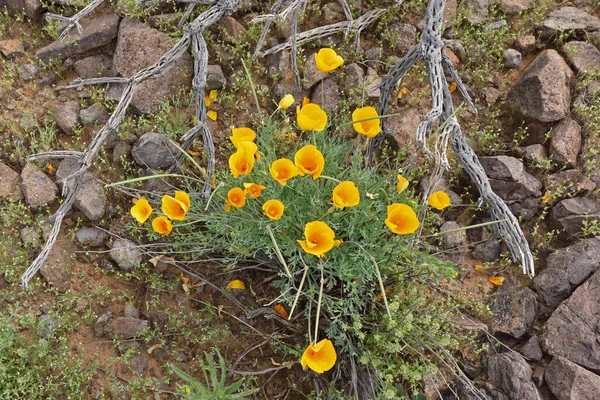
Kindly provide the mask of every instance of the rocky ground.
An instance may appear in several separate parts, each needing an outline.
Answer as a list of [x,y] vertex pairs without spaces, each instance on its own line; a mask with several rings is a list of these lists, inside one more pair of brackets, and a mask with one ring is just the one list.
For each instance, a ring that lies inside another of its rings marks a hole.
[[[193,361],[211,346],[219,347],[233,369],[261,370],[286,359],[266,345],[243,361],[239,354],[264,340],[238,322],[241,317],[224,296],[203,286],[181,289],[186,277],[158,262],[150,263],[126,227],[130,224],[128,194],[105,188],[105,184],[170,168],[176,152],[166,138],[178,139],[193,125],[193,101],[189,96],[193,59],[186,53],[168,73],[138,86],[128,116],[107,143],[85,180],[48,261],[27,293],[19,285],[19,278],[42,247],[51,225],[47,218],[61,203],[60,181],[72,172],[73,159],[26,162],[25,157],[40,152],[60,149],[81,151],[109,118],[123,89],[117,85],[71,89],[59,88],[77,78],[128,77],[157,60],[182,34],[175,27],[184,10],[172,3],[148,13],[136,12],[135,1],[106,4],[82,21],[82,31],[73,30],[64,40],[55,40],[44,16],[48,11],[71,15],[80,9],[78,1],[0,0],[6,11],[0,15],[0,105],[0,193],[3,242],[0,246],[0,311],[35,348],[46,339],[61,356],[56,365],[81,365],[83,387],[67,393],[74,398],[171,398],[177,390],[167,363],[177,363],[194,372]],[[472,325],[484,347],[479,358],[465,357],[460,366],[481,392],[473,394],[456,379],[449,389],[432,377],[423,388],[428,397],[512,399],[600,399],[600,231],[600,203],[597,199],[600,123],[600,12],[592,1],[578,0],[568,4],[527,0],[449,0],[446,13],[447,51],[476,102],[478,116],[462,110],[458,117],[490,179],[492,188],[519,218],[536,258],[536,277],[529,281],[506,257],[505,248],[484,228],[447,234],[439,244],[443,253],[460,266],[464,289],[489,305],[491,316]],[[302,87],[295,87],[288,51],[251,62],[250,57],[262,26],[251,24],[252,18],[268,10],[270,3],[249,1],[207,34],[209,57],[207,88],[218,90],[219,100],[208,109],[217,111],[217,119],[208,123],[216,142],[218,161],[222,166],[230,127],[251,119],[252,98],[239,59],[246,58],[263,107],[273,111],[274,103],[289,92],[299,101],[307,95],[329,112],[347,112],[351,105],[378,100],[381,77],[416,43],[421,30],[425,0],[394,7],[362,33],[359,50],[341,34],[303,46],[299,59]],[[430,107],[426,75],[417,67],[401,83],[408,93],[398,99],[389,122],[394,149],[411,154],[416,127]],[[474,208],[478,194],[458,168],[449,172],[445,186],[457,206],[444,214],[440,232],[490,220],[486,211]],[[247,383],[261,387],[261,399],[295,398],[302,386],[301,369],[279,372],[274,379],[261,376]],[[338,2],[309,5],[301,22],[302,30],[345,20]],[[326,75],[315,69],[314,54],[321,45],[337,46],[346,61],[339,73]],[[282,22],[268,35],[266,48],[286,40],[290,28]],[[232,277],[206,265],[204,273],[223,287]],[[356,16],[374,7],[376,2],[350,1]],[[169,183],[151,179],[144,190],[170,191]],[[255,322],[260,332],[275,331],[273,322]],[[497,289],[486,280],[492,275],[506,278]],[[340,128],[335,132],[354,141],[352,132]],[[191,152],[203,163],[200,142]],[[254,293],[262,301],[273,293]],[[64,389],[46,397],[62,397]],[[456,105],[462,101],[458,92],[454,93]]]

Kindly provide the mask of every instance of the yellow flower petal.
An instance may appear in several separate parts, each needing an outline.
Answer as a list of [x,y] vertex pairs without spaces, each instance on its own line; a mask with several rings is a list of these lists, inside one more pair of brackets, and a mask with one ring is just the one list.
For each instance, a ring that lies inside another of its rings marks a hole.
[[314,371],[318,373],[323,373],[333,368],[337,360],[337,355],[332,342],[328,339],[323,339],[314,346],[312,343],[306,349],[302,356],[301,361],[303,368],[309,367]]
[[298,126],[303,130],[310,131],[312,130],[321,132],[325,129],[328,119],[327,115],[322,109],[319,105],[313,103],[309,103],[301,107],[299,105],[296,110],[297,116],[297,120]]
[[162,199],[162,210],[165,215],[172,220],[183,220],[186,214],[189,207],[187,204],[173,197],[168,195],[164,195]]
[[281,201],[275,199],[271,199],[264,203],[262,208],[264,212],[270,219],[275,220],[279,220],[283,214],[285,207]]
[[488,279],[489,282],[497,286],[502,286],[504,279],[504,277],[500,276],[490,276]]
[[286,319],[289,319],[289,315],[285,309],[281,304],[278,304],[274,306],[273,305],[273,309],[282,316]]
[[[379,133],[381,132],[381,128],[380,119],[374,117],[378,117],[378,114],[374,107],[367,106],[355,110],[352,115],[353,125],[354,129],[359,133],[371,138],[375,137]],[[356,121],[363,121],[361,122],[354,122]]]
[[308,97],[304,97],[301,105],[304,106],[305,106],[305,105],[310,103],[310,99]]
[[293,103],[294,105],[295,100],[292,94],[287,94],[280,100],[279,105],[280,108],[285,109],[289,108]]
[[179,201],[185,206],[185,211],[187,212],[190,206],[190,200],[189,196],[186,192],[182,191],[176,191],[174,197]]
[[154,231],[164,236],[168,235],[172,230],[172,224],[170,220],[166,217],[164,216],[159,216],[152,221],[152,226]]
[[207,112],[207,117],[213,121],[216,121],[217,119],[217,112],[212,110]]
[[317,179],[321,174],[324,168],[325,161],[321,152],[313,145],[306,145],[297,151],[294,157],[294,162],[299,174],[302,176],[307,175],[312,175],[313,179]]
[[234,281],[229,282],[226,287],[229,289],[233,289],[244,290],[246,287],[244,282],[240,280],[232,280]]
[[149,203],[146,199],[142,198],[137,200],[130,210],[131,215],[134,217],[139,224],[142,224],[148,219],[152,212],[152,208]]
[[408,186],[409,185],[409,181],[401,175],[399,173],[397,176],[397,181],[396,188],[398,192],[398,193],[402,193]]
[[333,49],[329,48],[321,48],[315,56],[316,65],[320,71],[325,72],[329,72],[341,66],[344,62],[343,58],[336,53]]
[[415,232],[419,228],[420,223],[414,210],[410,206],[403,204],[395,203],[387,206],[387,218],[385,221],[386,226],[394,233],[399,234],[410,234]]
[[437,209],[438,210],[442,210],[450,205],[450,199],[448,195],[444,192],[442,191],[437,191],[429,196],[428,200],[428,204],[432,207]]
[[339,208],[350,207],[358,205],[360,201],[360,194],[354,182],[350,181],[344,181],[339,184],[334,188],[333,193],[333,202],[335,207]]
[[231,155],[229,159],[229,167],[235,179],[240,175],[246,175],[250,173],[253,169],[255,162],[255,158],[254,156],[257,150],[257,145],[251,142],[248,141],[244,142],[239,142],[238,145],[239,146],[237,152]]
[[251,128],[243,127],[239,128],[232,128],[232,136],[229,137],[230,140],[234,146],[234,147],[239,148],[241,142],[253,142],[256,138],[256,134]]

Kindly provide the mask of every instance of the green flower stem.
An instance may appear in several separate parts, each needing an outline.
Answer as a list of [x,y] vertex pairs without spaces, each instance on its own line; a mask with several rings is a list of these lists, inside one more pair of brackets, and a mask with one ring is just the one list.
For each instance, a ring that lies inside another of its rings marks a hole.
[[373,263],[375,267],[380,288],[384,302],[389,319],[392,320],[392,318],[388,303],[382,278],[378,265],[375,259],[371,256],[370,258]]
[[298,302],[307,274],[308,270],[308,265],[305,264],[302,258],[301,259],[304,265],[304,272],[302,277],[300,283],[298,290],[289,314],[288,320],[291,320],[293,314]]
[[181,152],[202,174],[205,178],[207,178],[207,174],[206,169],[200,166],[193,158],[190,154],[178,145],[175,141],[171,140],[168,141]]
[[224,186],[224,182],[219,182],[219,183],[215,188],[211,194],[207,202],[207,204],[205,208],[205,212],[207,211],[215,194],[217,194],[218,190],[219,189]]
[[[177,174],[172,174],[168,173],[166,174],[159,174],[131,179],[117,182],[105,185],[104,187],[107,188],[122,185],[139,182],[145,181],[150,179],[168,177],[179,177],[181,178],[192,179],[188,177],[183,175]],[[196,180],[203,183],[205,183],[200,180]]]
[[426,238],[435,237],[445,234],[450,233],[466,230],[492,225],[508,221],[505,219],[501,219],[503,220],[493,221],[487,222],[468,226],[436,233],[431,235],[423,236],[419,237],[422,239]]
[[275,251],[277,255],[279,260],[282,264],[286,272],[287,276],[291,279],[292,277],[291,273],[283,256],[280,250],[270,225],[267,225],[266,228],[269,235],[274,245]]
[[333,181],[337,183],[341,183],[341,181],[335,178],[323,175],[320,175],[319,178],[321,178]]
[[349,122],[340,124],[339,127],[344,127],[358,123],[374,120],[392,117],[393,116],[398,116],[402,114],[400,113],[395,113],[391,114],[388,114],[380,116],[377,116],[359,120]]
[[248,77],[251,89],[256,105],[258,114],[260,115],[262,114],[261,112],[260,103],[258,99],[257,93],[250,74],[248,69],[243,59],[241,59],[242,64],[247,76]]
[[313,340],[314,345],[315,347],[317,343],[318,333],[319,323],[320,311],[322,302],[322,298],[324,283],[324,271],[322,263],[321,264],[320,269],[321,275],[320,288],[318,300],[316,313],[315,320],[315,327],[314,342]]

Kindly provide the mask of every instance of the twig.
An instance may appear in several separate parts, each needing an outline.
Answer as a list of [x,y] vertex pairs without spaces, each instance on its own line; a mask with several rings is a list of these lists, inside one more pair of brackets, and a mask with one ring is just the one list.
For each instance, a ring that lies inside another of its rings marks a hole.
[[73,27],[76,27],[80,35],[83,31],[83,30],[79,22],[80,20],[104,2],[104,0],[93,0],[90,4],[71,17],[65,17],[57,14],[49,13],[46,14],[46,18],[54,19],[62,21],[67,21],[69,22],[65,28],[62,31],[58,39],[60,40],[64,40]]

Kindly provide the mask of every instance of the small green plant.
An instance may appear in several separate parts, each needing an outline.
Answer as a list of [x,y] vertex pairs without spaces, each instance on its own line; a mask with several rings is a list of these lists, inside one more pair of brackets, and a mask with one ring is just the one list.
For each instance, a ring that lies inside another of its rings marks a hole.
[[257,392],[259,389],[249,389],[240,391],[244,382],[243,378],[237,381],[228,386],[226,384],[227,377],[225,361],[218,350],[215,350],[219,363],[220,375],[217,370],[217,367],[211,354],[205,352],[206,363],[200,358],[200,367],[206,383],[201,382],[171,364],[170,366],[173,372],[184,380],[185,384],[178,384],[178,395],[182,398],[192,400],[242,400]]
[[599,237],[600,235],[600,223],[597,218],[590,217],[586,217],[582,222],[582,227],[583,235],[586,237]]

